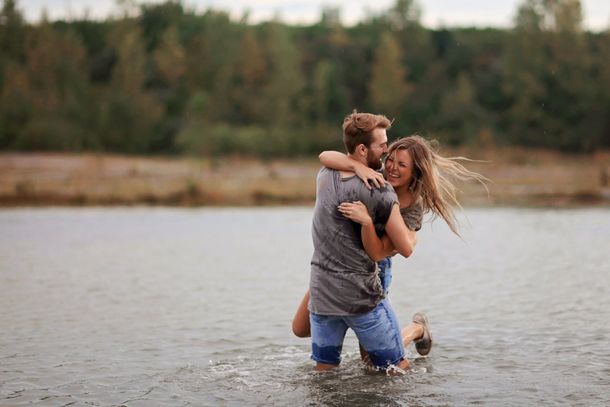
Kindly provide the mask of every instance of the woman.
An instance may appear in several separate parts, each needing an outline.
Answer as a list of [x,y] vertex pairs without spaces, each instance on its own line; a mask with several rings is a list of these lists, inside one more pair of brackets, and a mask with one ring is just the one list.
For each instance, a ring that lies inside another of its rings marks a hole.
[[[339,152],[327,151],[320,154],[322,164],[330,168],[346,171],[352,171],[367,184],[371,181],[376,187],[386,181],[392,185],[398,197],[400,210],[406,225],[410,230],[417,231],[421,228],[423,214],[430,212],[435,216],[443,218],[453,232],[459,236],[458,228],[453,209],[460,206],[456,196],[456,189],[453,180],[475,180],[485,185],[486,178],[479,174],[468,170],[459,161],[468,160],[461,157],[447,158],[439,155],[428,140],[416,135],[396,140],[389,148],[385,164],[385,181],[381,174]],[[392,243],[386,235],[378,236],[367,208],[360,202],[344,202],[337,209],[346,217],[360,224],[363,245],[370,258],[379,262],[380,278],[383,289],[387,293],[391,279],[391,256],[395,253]],[[425,356],[430,350],[432,341],[426,316],[418,312],[413,318],[413,323],[402,330],[403,343],[406,348],[411,341],[415,341],[417,352]],[[293,331],[296,336],[305,337],[310,336],[309,313],[306,307],[310,299],[307,291],[293,319]]]

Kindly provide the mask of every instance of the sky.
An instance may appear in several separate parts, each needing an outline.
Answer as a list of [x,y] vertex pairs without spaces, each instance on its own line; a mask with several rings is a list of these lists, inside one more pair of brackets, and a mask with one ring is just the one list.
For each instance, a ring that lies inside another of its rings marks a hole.
[[[245,10],[249,10],[249,22],[256,22],[269,20],[278,15],[282,21],[295,24],[308,24],[319,21],[321,7],[328,6],[339,8],[343,24],[352,25],[369,13],[388,9],[394,4],[395,0],[217,0],[183,0],[183,4],[198,11],[203,11],[209,8],[227,11],[236,19],[241,17]],[[464,26],[474,26],[511,27],[517,8],[524,0],[418,0],[422,13],[422,24],[430,28]],[[19,8],[25,14],[27,21],[39,21],[44,8],[51,20],[70,17],[82,18],[86,13],[91,18],[104,18],[117,12],[116,0],[17,0]],[[583,6],[584,22],[587,29],[594,31],[606,30],[610,25],[610,0],[580,0]],[[146,2],[160,2],[160,0],[151,0]]]

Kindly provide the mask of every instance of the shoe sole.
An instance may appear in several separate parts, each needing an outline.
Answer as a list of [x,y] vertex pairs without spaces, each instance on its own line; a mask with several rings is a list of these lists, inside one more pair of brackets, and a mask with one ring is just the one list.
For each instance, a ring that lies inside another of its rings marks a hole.
[[[414,323],[421,325],[424,330],[424,336],[415,342],[415,346],[417,351],[420,355],[425,356],[431,351],[432,343],[432,337],[429,326],[429,323],[426,315],[422,313],[415,313],[413,320]],[[422,321],[418,320],[416,322],[415,316],[421,316]]]

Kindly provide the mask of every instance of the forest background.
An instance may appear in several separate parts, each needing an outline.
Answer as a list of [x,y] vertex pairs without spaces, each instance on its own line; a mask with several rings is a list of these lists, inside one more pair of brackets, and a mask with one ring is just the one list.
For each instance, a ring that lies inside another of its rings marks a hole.
[[[417,133],[436,140],[456,153],[465,151],[483,159],[504,157],[506,173],[494,175],[491,167],[476,167],[501,183],[512,177],[533,178],[509,165],[537,164],[546,183],[573,181],[569,194],[596,200],[606,200],[610,131],[610,31],[591,32],[584,29],[581,3],[577,0],[524,0],[515,12],[514,28],[426,28],[420,23],[421,6],[413,0],[397,0],[392,7],[351,26],[342,25],[338,8],[322,8],[319,21],[310,25],[288,25],[279,20],[250,24],[247,14],[237,21],[224,12],[211,9],[198,13],[178,1],[135,5],[129,2],[118,3],[119,14],[104,20],[76,19],[27,23],[16,0],[4,0],[0,18],[0,202],[117,203],[131,202],[253,203],[311,201],[316,164],[310,159],[324,149],[342,150],[341,121],[352,109],[382,113],[394,119],[391,138]],[[233,192],[221,192],[216,183],[235,176],[236,169],[244,180],[233,182]],[[280,181],[295,163],[302,163],[291,171],[299,176]],[[543,189],[542,195],[558,196],[557,188]],[[143,156],[158,157],[145,163]],[[238,194],[247,188],[247,198]]]

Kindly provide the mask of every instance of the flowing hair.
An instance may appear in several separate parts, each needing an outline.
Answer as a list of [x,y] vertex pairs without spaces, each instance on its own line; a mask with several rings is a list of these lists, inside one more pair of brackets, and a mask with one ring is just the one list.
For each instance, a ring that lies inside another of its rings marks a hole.
[[454,213],[454,208],[462,208],[455,194],[459,191],[454,184],[455,181],[476,181],[482,184],[489,193],[485,182],[489,180],[481,174],[471,171],[462,165],[459,161],[475,161],[464,157],[442,157],[436,150],[438,143],[434,141],[430,142],[417,134],[394,141],[389,147],[387,157],[399,150],[407,150],[413,161],[412,181],[408,187],[416,200],[421,198],[424,213],[432,212],[434,217],[442,217],[453,233],[460,237],[457,220]]

